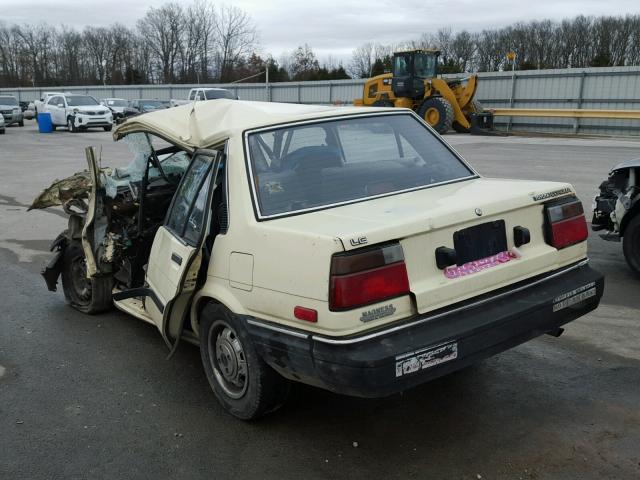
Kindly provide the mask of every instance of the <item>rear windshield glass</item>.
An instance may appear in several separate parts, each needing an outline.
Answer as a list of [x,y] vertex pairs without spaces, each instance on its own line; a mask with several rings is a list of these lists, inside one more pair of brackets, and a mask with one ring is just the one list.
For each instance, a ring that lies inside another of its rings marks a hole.
[[18,106],[18,102],[16,98],[15,97],[7,96],[0,96],[0,105],[13,105]]
[[152,109],[159,109],[164,108],[164,106],[162,102],[157,100],[140,100],[140,105],[145,108]]
[[417,119],[410,114],[361,117],[282,128],[249,134],[248,145],[255,191],[260,212],[263,217],[280,215],[424,187],[474,176],[473,172],[463,163]]
[[99,104],[93,97],[89,96],[72,95],[66,97],[67,103],[70,106],[90,106]]
[[235,97],[232,92],[231,92],[227,90],[206,90],[205,92],[206,98],[207,100],[216,99],[234,99]]

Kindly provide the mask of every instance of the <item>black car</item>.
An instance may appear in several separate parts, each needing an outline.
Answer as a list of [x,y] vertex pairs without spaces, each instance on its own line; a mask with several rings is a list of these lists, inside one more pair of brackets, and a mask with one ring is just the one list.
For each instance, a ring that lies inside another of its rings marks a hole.
[[131,100],[126,108],[125,106],[122,116],[116,120],[119,123],[125,120],[125,119],[145,113],[147,113],[168,108],[163,101],[152,99],[141,99],[137,100]]

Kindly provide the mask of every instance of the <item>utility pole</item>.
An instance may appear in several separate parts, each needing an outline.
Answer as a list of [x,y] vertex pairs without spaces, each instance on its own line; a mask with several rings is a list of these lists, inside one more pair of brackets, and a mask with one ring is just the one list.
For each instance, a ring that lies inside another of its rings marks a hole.
[[[509,102],[509,108],[513,108],[514,103],[515,87],[515,66],[517,54],[513,49],[506,54],[507,59],[512,62],[512,73],[511,92]],[[507,132],[509,132],[511,128],[512,122],[512,117],[510,117],[507,126]]]

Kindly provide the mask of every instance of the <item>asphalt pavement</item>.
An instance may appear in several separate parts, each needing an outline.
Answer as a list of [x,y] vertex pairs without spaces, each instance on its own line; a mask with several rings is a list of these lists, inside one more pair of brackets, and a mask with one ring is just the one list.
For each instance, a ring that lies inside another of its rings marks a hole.
[[[239,479],[244,478],[287,479],[640,479],[640,281],[632,276],[624,261],[620,244],[605,242],[593,233],[588,241],[592,266],[606,274],[605,294],[598,310],[568,325],[561,338],[542,337],[464,370],[401,394],[378,400],[354,399],[299,385],[284,408],[259,422],[245,423],[227,415],[216,402],[204,376],[197,349],[184,344],[170,361],[164,343],[155,328],[116,311],[89,317],[66,306],[61,292],[48,292],[38,272],[46,260],[48,244],[67,223],[60,210],[25,212],[32,199],[53,181],[85,168],[84,147],[90,144],[102,149],[102,165],[121,166],[129,163],[128,149],[104,132],[38,134],[33,121],[23,128],[10,127],[0,141],[0,291],[4,302],[0,315],[0,479]],[[587,208],[610,167],[619,161],[640,156],[640,141],[627,138],[486,137],[452,134],[445,137],[484,176],[566,181],[573,183]]]

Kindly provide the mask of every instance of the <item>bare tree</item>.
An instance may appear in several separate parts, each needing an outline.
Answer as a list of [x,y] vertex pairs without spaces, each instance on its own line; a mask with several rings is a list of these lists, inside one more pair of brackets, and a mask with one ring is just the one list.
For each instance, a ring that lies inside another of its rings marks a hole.
[[151,49],[155,56],[160,68],[163,83],[172,83],[175,79],[175,74],[176,62],[180,51],[184,25],[184,13],[182,7],[176,3],[168,3],[158,8],[150,8],[144,18],[138,21],[138,29],[142,37],[148,42]]
[[217,11],[215,26],[215,38],[216,56],[218,60],[218,66],[219,78],[221,82],[229,81],[233,67],[237,63],[239,59],[253,52],[257,45],[257,34],[256,29],[250,17],[247,13],[236,7],[232,6],[222,6]]

